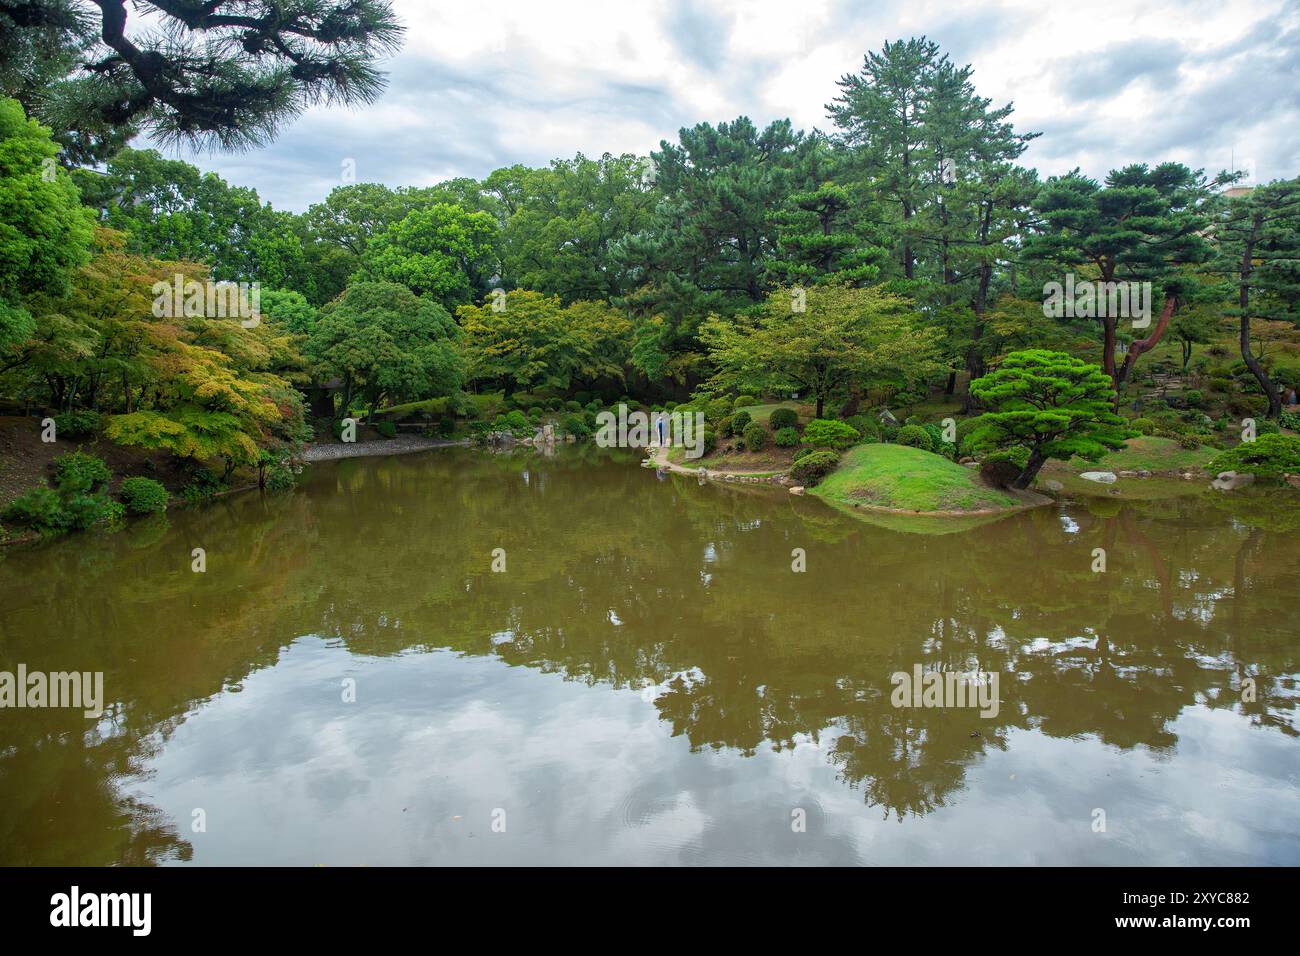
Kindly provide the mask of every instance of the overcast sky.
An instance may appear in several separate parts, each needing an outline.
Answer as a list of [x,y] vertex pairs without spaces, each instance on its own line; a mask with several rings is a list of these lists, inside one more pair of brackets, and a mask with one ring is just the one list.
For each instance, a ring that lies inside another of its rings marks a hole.
[[252,186],[275,207],[301,211],[341,183],[345,160],[355,162],[356,180],[398,185],[431,185],[454,176],[482,177],[495,168],[516,163],[543,165],[553,158],[625,152],[646,153],[684,126],[748,116],[760,125],[788,115],[799,129],[830,128],[823,106],[836,95],[836,80],[889,40],[926,34],[957,62],[973,64],[976,89],[997,104],[1014,101],[1016,129],[1043,133],[1021,160],[1048,175],[1079,166],[1094,177],[1126,162],[1176,160],[1214,172],[1233,162],[1265,180],[1300,175],[1300,3],[1295,0],[1009,0],[1005,2],[926,2],[922,0],[598,0],[458,0],[395,0],[408,32],[403,51],[389,62],[389,87],[377,104],[356,110],[314,109],[287,126],[272,146],[242,154],[177,154],[238,184]]

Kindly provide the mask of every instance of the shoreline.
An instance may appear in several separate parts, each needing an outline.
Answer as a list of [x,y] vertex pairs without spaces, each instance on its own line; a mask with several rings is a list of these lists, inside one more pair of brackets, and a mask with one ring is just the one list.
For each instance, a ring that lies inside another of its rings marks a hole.
[[306,463],[367,457],[379,457],[414,453],[437,448],[456,446],[468,446],[465,440],[437,439],[420,436],[400,436],[396,438],[359,442],[319,444],[309,445],[303,450],[302,461]]
[[[823,498],[828,504],[838,505],[850,510],[859,510],[899,516],[944,518],[985,517],[1026,511],[1053,503],[1057,499],[1039,492],[1026,490],[1009,492],[1020,501],[1017,505],[993,509],[986,508],[967,511],[949,509],[932,511],[902,509],[860,502],[836,502]],[[688,468],[668,461],[666,457],[666,449],[660,446],[651,446],[646,460],[655,466],[671,472],[715,481],[766,484],[785,488],[792,493],[821,498],[814,493],[795,484],[786,474],[726,472]]]

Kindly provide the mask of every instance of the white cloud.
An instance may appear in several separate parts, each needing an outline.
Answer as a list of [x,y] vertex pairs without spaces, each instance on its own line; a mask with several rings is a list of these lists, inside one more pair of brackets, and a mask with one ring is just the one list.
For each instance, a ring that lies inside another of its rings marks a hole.
[[391,85],[379,104],[358,110],[312,109],[260,152],[185,157],[259,193],[280,208],[303,209],[339,184],[342,159],[355,158],[359,180],[422,186],[456,175],[481,176],[515,162],[537,165],[576,153],[646,152],[683,126],[749,115],[759,125],[788,115],[800,129],[829,128],[823,105],[836,95],[835,81],[888,39],[927,34],[957,61],[972,63],[977,90],[998,104],[1014,100],[1017,129],[1044,131],[1023,160],[1050,175],[1078,165],[1093,176],[1129,162],[1172,159],[1215,170],[1245,156],[1257,160],[1267,178],[1300,174],[1300,13],[1285,1],[1213,3],[1084,0],[1061,6],[1029,0],[978,3],[821,0],[792,5],[784,0],[638,3],[488,1],[433,9],[425,0],[398,0],[396,7],[408,27],[406,46],[390,63]]

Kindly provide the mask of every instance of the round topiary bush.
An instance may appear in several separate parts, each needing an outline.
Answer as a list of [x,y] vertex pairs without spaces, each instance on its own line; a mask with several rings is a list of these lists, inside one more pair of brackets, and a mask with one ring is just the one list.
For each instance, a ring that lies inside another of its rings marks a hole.
[[800,443],[800,439],[797,429],[791,426],[787,426],[779,429],[774,433],[774,442],[777,447],[794,447]]
[[54,460],[55,482],[60,492],[66,494],[92,492],[107,483],[111,478],[110,470],[104,461],[96,456],[79,451],[65,454]]
[[856,443],[861,437],[858,431],[843,421],[824,419],[813,419],[805,427],[803,434],[803,441],[810,446],[837,449],[844,449]]
[[1204,401],[1203,393],[1200,390],[1192,389],[1185,392],[1183,395],[1184,402],[1190,407],[1197,408],[1203,405]]
[[1135,429],[1142,435],[1147,436],[1151,435],[1155,432],[1157,427],[1155,422],[1150,418],[1144,417],[1140,417],[1130,421],[1130,426]]
[[750,422],[744,429],[742,433],[746,448],[753,453],[759,451],[767,444],[768,433],[764,426],[756,422]]
[[717,430],[720,435],[724,437],[728,437],[732,436],[733,432],[734,421],[733,417],[729,416],[720,420],[717,424]]
[[731,417],[731,433],[735,435],[742,435],[745,429],[752,421],[752,415],[747,411],[742,410],[734,413]]
[[734,400],[733,408],[740,408],[746,406],[752,406],[758,404],[758,400],[755,396],[749,395],[740,395]]
[[702,454],[706,455],[710,454],[716,450],[718,441],[717,435],[713,430],[705,429],[702,433]]
[[905,425],[899,431],[896,439],[898,444],[905,445],[927,451],[933,451],[933,441],[931,435],[921,425]]
[[838,464],[839,454],[833,451],[822,450],[812,452],[797,459],[791,467],[791,473],[792,477],[806,486],[814,486],[832,472]]
[[119,495],[128,513],[138,515],[162,512],[166,510],[169,498],[166,488],[160,483],[152,479],[141,477],[131,477],[123,480],[119,488]]
[[769,418],[769,424],[772,429],[776,431],[786,428],[793,428],[797,427],[798,421],[798,416],[796,410],[786,407],[780,407],[773,410]]

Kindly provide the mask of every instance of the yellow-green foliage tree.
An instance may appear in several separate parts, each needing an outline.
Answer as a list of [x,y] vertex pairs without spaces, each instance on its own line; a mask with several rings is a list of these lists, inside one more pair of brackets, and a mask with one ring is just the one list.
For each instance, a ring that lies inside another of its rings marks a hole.
[[515,290],[489,297],[481,306],[461,306],[456,312],[465,333],[465,349],[470,379],[504,388],[506,393],[537,388],[570,389],[575,383],[591,385],[603,379],[623,385],[626,380],[632,324],[623,312],[603,303],[579,301],[564,307],[558,297],[527,290]]
[[798,390],[811,396],[816,404],[816,417],[822,417],[826,400],[840,391],[886,382],[898,386],[927,380],[939,371],[939,331],[924,326],[908,300],[874,289],[825,284],[804,290],[776,290],[757,314],[724,319],[712,315],[701,331],[716,369],[711,385],[719,389],[753,393]]

